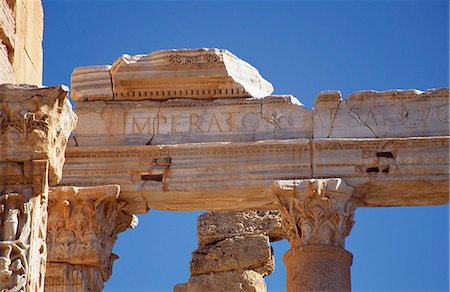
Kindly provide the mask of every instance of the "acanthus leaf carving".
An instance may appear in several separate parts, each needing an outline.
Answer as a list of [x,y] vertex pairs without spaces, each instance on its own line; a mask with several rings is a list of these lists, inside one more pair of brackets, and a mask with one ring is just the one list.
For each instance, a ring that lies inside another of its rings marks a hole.
[[354,223],[353,219],[355,207],[352,201],[352,188],[344,184],[342,180],[338,179],[312,179],[310,180],[304,180],[283,182],[281,181],[277,182],[275,192],[283,220],[283,227],[289,236],[291,247],[296,247],[310,245],[320,245],[340,247],[344,248],[345,238],[349,235]]

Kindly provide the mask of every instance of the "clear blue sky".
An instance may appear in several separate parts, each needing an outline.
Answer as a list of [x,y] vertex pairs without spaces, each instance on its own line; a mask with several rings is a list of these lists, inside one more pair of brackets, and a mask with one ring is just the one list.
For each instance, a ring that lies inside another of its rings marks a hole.
[[[44,85],[70,84],[70,75],[74,67],[101,64],[110,64],[122,54],[149,53],[159,49],[210,47],[225,48],[252,64],[273,84],[276,94],[293,94],[310,109],[320,90],[339,89],[346,96],[358,90],[369,89],[375,90],[448,87],[449,77],[449,1],[362,1],[278,2],[236,1],[230,2],[184,1],[180,2],[128,1],[71,1],[44,1],[45,24],[44,35]],[[346,249],[353,253],[352,286],[354,291],[420,290],[425,291],[449,291],[449,217],[448,206],[367,209],[358,209],[355,218],[356,224],[346,242]],[[121,258],[114,263],[113,275],[106,285],[106,291],[171,291],[173,286],[188,280],[190,254],[196,247],[196,217],[202,212],[184,213],[151,211],[146,215],[139,215],[139,228],[121,233],[114,250]],[[288,242],[274,243],[276,258],[276,271],[266,279],[269,291],[285,291],[285,272],[281,257],[288,248]]]

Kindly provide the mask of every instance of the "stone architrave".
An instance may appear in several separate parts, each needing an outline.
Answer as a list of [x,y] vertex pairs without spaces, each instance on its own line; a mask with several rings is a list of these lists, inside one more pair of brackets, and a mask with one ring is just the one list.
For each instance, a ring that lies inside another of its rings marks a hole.
[[104,283],[111,276],[113,261],[119,257],[111,252],[119,233],[130,227],[134,228],[137,224],[137,218],[133,215],[123,212],[123,206],[127,203],[119,199],[120,186],[116,185],[105,186],[80,188],[76,187],[55,187],[50,189],[49,197],[47,237],[48,254],[47,259],[47,271],[45,279],[45,291],[55,292],[72,291],[102,291]]
[[0,85],[0,291],[28,291],[36,292],[43,291],[46,260],[46,247],[47,205],[49,184],[56,184],[61,179],[65,150],[69,136],[75,125],[77,118],[71,108],[68,98],[68,90],[63,87],[49,87],[39,88],[35,86],[21,85]]
[[352,228],[355,207],[352,201],[353,188],[346,185],[341,179],[332,178],[330,179],[315,179],[292,181],[279,181],[274,183],[273,192],[277,199],[282,218],[283,226],[288,236],[291,247],[283,257],[286,268],[286,288],[287,292],[298,291],[350,291],[350,268],[352,261],[352,254],[344,249],[345,238],[349,235]]
[[210,212],[200,215],[198,219],[197,232],[199,247],[193,252],[190,267],[191,276],[187,283],[176,285],[173,290],[177,292],[224,291],[248,291],[261,292],[266,291],[266,285],[263,278],[274,271],[274,263],[273,252],[269,242],[283,239],[284,235],[281,225],[281,219],[278,211],[246,211],[244,212]]

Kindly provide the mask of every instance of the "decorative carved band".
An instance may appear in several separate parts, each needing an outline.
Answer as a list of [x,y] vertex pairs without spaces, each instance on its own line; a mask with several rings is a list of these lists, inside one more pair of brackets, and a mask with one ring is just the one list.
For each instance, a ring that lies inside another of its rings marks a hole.
[[9,130],[15,131],[19,133],[21,137],[26,137],[35,130],[40,131],[47,135],[50,126],[49,121],[49,117],[45,114],[39,117],[36,116],[36,113],[30,112],[24,112],[20,115],[15,117],[8,117],[4,111],[0,111],[0,135],[4,134]]
[[340,179],[334,178],[330,179],[316,179],[289,181],[277,181],[274,185],[274,192],[277,198],[283,221],[283,226],[289,237],[291,248],[296,248],[301,246],[314,245],[334,246],[343,248],[345,239],[349,234],[354,223],[353,219],[355,207],[352,202],[352,194],[353,188],[348,186]]
[[168,63],[174,65],[188,65],[193,64],[191,65],[206,64],[211,64],[218,63],[222,62],[220,56],[214,53],[204,53],[206,54],[196,55],[192,55],[172,54],[168,55],[167,58]]

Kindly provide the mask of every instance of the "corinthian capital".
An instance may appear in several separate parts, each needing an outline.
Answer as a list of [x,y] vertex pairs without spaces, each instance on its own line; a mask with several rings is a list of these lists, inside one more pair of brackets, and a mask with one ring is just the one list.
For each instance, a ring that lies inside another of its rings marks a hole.
[[[119,233],[130,227],[136,227],[137,219],[132,215],[124,213],[122,208],[126,203],[118,199],[120,189],[118,185],[109,185],[96,187],[56,187],[51,189],[49,193],[47,237],[47,247],[48,251],[47,262],[52,263],[65,263],[73,266],[80,265],[94,269],[96,274],[100,275],[101,287],[111,274],[113,261],[118,257],[112,253],[113,247]],[[48,285],[66,285],[60,281],[57,275],[47,273],[46,288],[51,289]]]
[[344,181],[338,178],[332,178],[330,179],[316,179],[277,181],[273,184],[273,192],[277,199],[278,205],[280,209],[284,228],[289,237],[290,243],[292,248],[309,245],[320,245],[340,247],[344,247],[345,237],[349,235],[354,222],[353,220],[355,207],[352,202],[352,196],[353,188],[345,184]]
[[77,118],[71,107],[68,97],[68,89],[63,86],[46,87],[38,88],[38,86],[2,84],[0,88],[0,146],[0,161],[16,162],[21,163],[34,160],[49,160],[49,178],[51,183],[57,183],[61,177],[65,150],[68,138],[76,123]]

